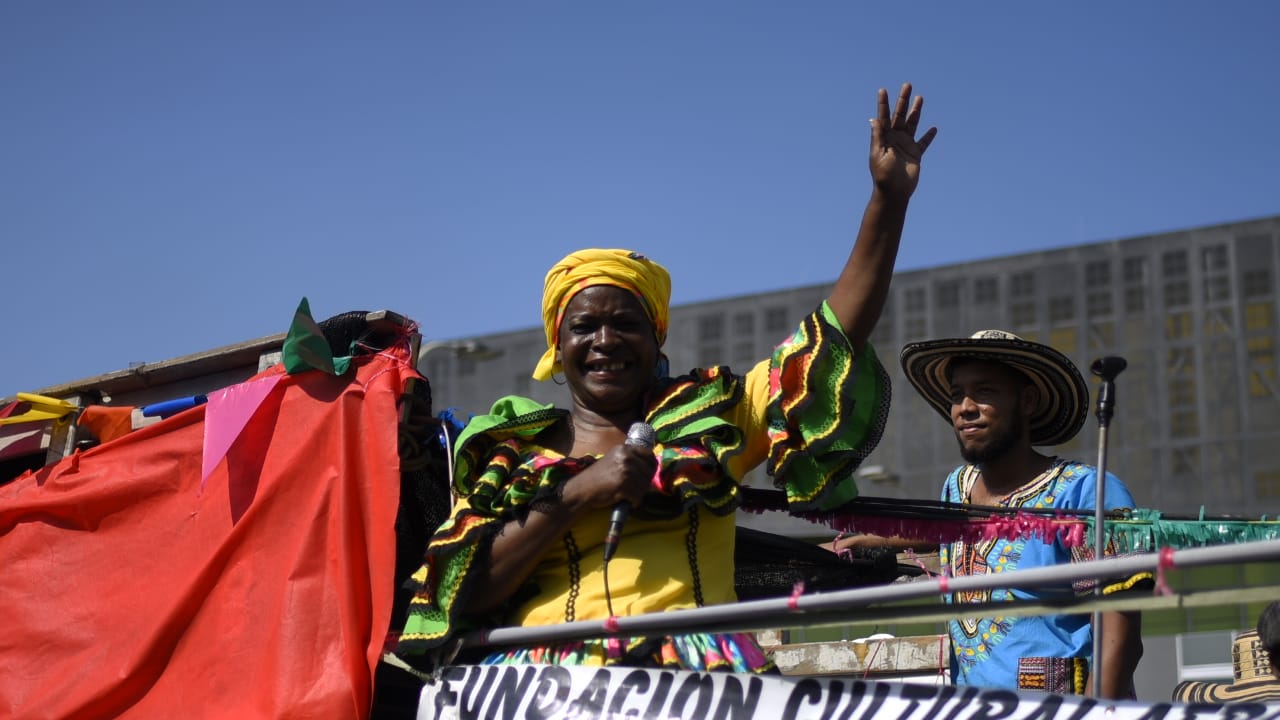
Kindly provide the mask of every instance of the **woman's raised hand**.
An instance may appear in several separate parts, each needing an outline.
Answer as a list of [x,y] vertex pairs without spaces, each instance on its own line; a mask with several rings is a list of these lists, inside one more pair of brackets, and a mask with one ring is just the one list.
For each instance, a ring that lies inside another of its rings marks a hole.
[[871,136],[869,164],[874,187],[861,221],[856,242],[827,300],[855,350],[862,348],[879,318],[887,297],[910,198],[919,182],[921,158],[936,136],[937,130],[931,127],[916,139],[924,98],[911,99],[912,85],[904,82],[891,115],[888,94],[883,88],[878,91],[877,117],[871,120]]
[[919,179],[921,158],[937,134],[937,127],[930,127],[919,139],[915,138],[924,101],[921,95],[911,99],[912,85],[904,82],[891,115],[887,90],[878,90],[878,115],[872,122],[870,156],[869,164],[873,182],[878,191],[896,199],[908,199],[914,191]]

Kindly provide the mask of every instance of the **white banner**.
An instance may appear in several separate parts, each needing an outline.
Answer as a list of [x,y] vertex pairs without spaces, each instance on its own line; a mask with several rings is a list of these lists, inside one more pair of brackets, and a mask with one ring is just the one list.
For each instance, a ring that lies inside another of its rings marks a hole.
[[1182,720],[1219,718],[1223,720],[1280,720],[1280,704],[1187,705],[1100,701],[1090,698],[1039,693],[828,678],[812,678],[639,669],[514,665],[510,666],[455,666],[442,669],[436,680],[424,688],[418,711],[419,720],[483,720],[617,718],[724,720],[948,720]]

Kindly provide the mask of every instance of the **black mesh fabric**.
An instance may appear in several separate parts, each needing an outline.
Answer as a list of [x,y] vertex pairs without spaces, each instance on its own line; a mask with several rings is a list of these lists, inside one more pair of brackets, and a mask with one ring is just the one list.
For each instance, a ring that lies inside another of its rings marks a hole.
[[891,583],[901,575],[918,574],[912,567],[898,565],[895,551],[887,549],[863,550],[838,555],[813,543],[739,526],[737,530],[735,553],[735,589],[739,598],[745,600],[789,596],[798,582],[803,582],[805,593]]
[[375,351],[384,349],[399,339],[400,335],[395,329],[384,326],[377,326],[368,322],[369,311],[348,311],[317,322],[328,343],[334,357],[342,357],[357,353],[352,348],[362,348],[366,351]]
[[[409,576],[420,567],[428,540],[435,530],[447,517],[451,507],[445,450],[437,439],[438,422],[433,418],[430,387],[426,378],[414,378],[408,384],[401,402],[408,406],[398,429],[401,467],[400,501],[395,525],[396,541],[396,560],[392,614],[389,630],[396,633],[405,622],[412,593],[406,586]],[[374,720],[407,720],[414,719],[423,682],[414,675],[384,662],[377,665],[374,682],[374,694],[370,717]]]

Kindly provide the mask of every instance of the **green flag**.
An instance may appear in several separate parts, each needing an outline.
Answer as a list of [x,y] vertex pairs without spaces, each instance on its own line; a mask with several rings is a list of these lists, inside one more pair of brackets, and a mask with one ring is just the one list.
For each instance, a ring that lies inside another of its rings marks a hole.
[[328,342],[319,326],[312,317],[308,300],[303,297],[296,311],[282,349],[282,359],[287,373],[294,374],[312,369],[319,370],[335,376],[343,374],[347,371],[351,360],[350,356],[334,358]]

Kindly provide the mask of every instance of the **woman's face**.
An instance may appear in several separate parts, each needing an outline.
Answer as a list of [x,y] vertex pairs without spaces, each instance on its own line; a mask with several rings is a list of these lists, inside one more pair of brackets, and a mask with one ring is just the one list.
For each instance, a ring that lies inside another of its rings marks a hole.
[[567,305],[559,329],[557,356],[576,402],[593,411],[603,414],[632,413],[639,409],[654,378],[659,349],[653,328],[639,300],[630,292],[618,287],[602,285],[589,287],[576,294]]

